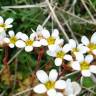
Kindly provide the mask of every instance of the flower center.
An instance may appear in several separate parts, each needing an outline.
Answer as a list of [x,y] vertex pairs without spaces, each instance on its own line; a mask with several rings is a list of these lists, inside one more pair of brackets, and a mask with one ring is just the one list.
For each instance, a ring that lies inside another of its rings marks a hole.
[[63,51],[58,51],[56,54],[57,57],[59,58],[63,58],[65,54]]
[[54,88],[55,84],[55,82],[51,81],[47,81],[49,82],[45,83],[45,85],[47,89],[51,89]]
[[48,45],[51,45],[55,43],[55,38],[51,36],[52,37],[50,37],[47,39]]
[[96,49],[96,44],[90,43],[88,46],[89,49],[92,50]]
[[12,36],[10,39],[10,42],[14,44],[15,44],[17,40],[16,36]]
[[74,52],[78,52],[79,51],[78,48],[73,48],[72,51]]
[[84,61],[83,62],[82,61],[80,65],[81,69],[82,70],[88,70],[90,65],[89,64],[88,62]]
[[5,25],[6,24],[0,24],[0,27],[3,27],[4,29]]
[[38,34],[38,40],[39,40],[43,39],[43,35],[42,34]]
[[27,46],[31,46],[33,43],[33,41],[29,39],[30,40],[28,40],[25,42]]

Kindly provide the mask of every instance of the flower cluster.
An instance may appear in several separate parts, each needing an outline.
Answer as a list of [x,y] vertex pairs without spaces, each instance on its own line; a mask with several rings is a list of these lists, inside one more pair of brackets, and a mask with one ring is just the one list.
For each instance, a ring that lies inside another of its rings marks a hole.
[[[11,48],[17,47],[18,48],[24,48],[26,52],[30,52],[32,51],[34,47],[48,47],[45,49],[47,49],[46,53],[50,56],[51,56],[55,59],[54,62],[56,66],[61,66],[66,60],[67,62],[67,63],[73,70],[73,71],[77,70],[81,72],[82,76],[87,77],[91,76],[91,73],[96,73],[96,65],[91,64],[96,57],[96,31],[92,36],[90,41],[86,36],[83,36],[82,35],[80,44],[77,44],[75,40],[71,39],[69,39],[69,42],[65,44],[63,39],[59,37],[59,32],[57,29],[53,29],[52,33],[51,33],[45,28],[44,28],[40,25],[39,24],[36,30],[37,31],[31,30],[33,31],[29,36],[24,33],[20,32],[15,33],[13,30],[9,30],[8,33],[7,37],[6,34],[7,29],[12,27],[11,22],[12,24],[13,20],[11,17],[4,21],[2,17],[0,17],[0,45],[7,44]],[[72,81],[69,79],[65,81],[60,79],[61,80],[56,79],[58,78],[58,72],[54,69],[50,71],[49,76],[42,70],[37,71],[36,75],[39,80],[42,83],[33,88],[33,89],[35,92],[40,94],[44,93],[48,95],[49,96],[75,96],[79,93],[81,89],[78,83],[74,82],[70,82]]]
[[65,81],[65,80],[58,79],[60,80],[57,79],[58,75],[58,72],[54,69],[52,69],[49,74],[49,76],[47,75],[45,71],[41,70],[37,71],[36,75],[39,80],[41,83],[33,88],[34,91],[39,94],[44,94],[44,93],[48,95],[49,96],[75,96],[79,94],[81,90],[81,89],[80,85],[76,82],[71,82],[71,80],[69,79]]

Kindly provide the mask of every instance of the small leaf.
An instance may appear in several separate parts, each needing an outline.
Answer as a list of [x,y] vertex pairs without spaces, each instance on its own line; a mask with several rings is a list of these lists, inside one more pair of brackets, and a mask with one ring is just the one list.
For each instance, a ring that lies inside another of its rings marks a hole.
[[83,86],[88,88],[94,86],[94,81],[89,77],[82,77],[82,84]]

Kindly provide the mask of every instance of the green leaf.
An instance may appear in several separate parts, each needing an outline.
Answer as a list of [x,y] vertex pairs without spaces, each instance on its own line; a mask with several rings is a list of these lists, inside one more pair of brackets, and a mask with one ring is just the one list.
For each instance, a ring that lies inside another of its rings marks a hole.
[[94,86],[95,83],[94,82],[90,77],[83,77],[82,80],[82,84],[83,86],[88,88]]

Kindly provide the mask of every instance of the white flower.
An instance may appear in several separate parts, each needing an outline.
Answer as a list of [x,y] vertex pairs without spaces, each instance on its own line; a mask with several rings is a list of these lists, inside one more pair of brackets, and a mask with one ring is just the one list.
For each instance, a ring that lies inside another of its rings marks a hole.
[[74,55],[76,52],[79,52],[83,54],[87,52],[85,51],[88,51],[88,48],[84,46],[82,45],[84,44],[81,44],[77,45],[75,40],[74,39],[70,39],[69,42],[69,43],[71,47],[71,51]]
[[64,93],[65,95],[63,96],[76,96],[80,93],[81,89],[80,85],[76,82],[71,82],[70,78],[69,80],[68,78],[66,82],[66,87]]
[[91,36],[91,40],[89,42],[89,40],[86,36],[82,36],[81,41],[85,46],[86,47],[89,49],[87,50],[86,51],[91,53],[95,55],[96,55],[96,32]]
[[62,64],[63,60],[64,59],[68,61],[71,61],[72,60],[72,56],[67,53],[70,51],[70,45],[69,44],[65,44],[63,47],[63,48],[59,46],[56,47],[56,50],[52,51],[54,50],[48,50],[47,53],[48,55],[56,58],[55,60],[55,64],[56,66],[60,66]]
[[0,45],[1,47],[4,43],[4,38],[6,37],[6,33],[5,32],[1,32],[3,33],[0,33]]
[[61,45],[59,46],[63,45],[64,40],[62,39],[60,39],[58,30],[56,29],[55,28],[50,36],[50,32],[48,30],[44,29],[42,32],[42,34],[44,38],[45,39],[43,39],[39,42],[41,42],[41,45],[48,46],[49,49],[52,50],[56,49],[56,46],[59,45]]
[[6,44],[7,42],[10,48],[14,48],[16,43],[18,40],[19,38],[20,40],[20,36],[23,36],[21,34],[23,33],[19,32],[15,35],[14,31],[9,31],[8,33],[10,37],[8,37],[4,38],[4,41]]
[[0,16],[0,32],[2,32],[7,31],[5,30],[12,27],[12,24],[11,24],[13,21],[13,19],[11,18],[6,19],[4,23],[4,19]]
[[25,46],[25,51],[28,52],[32,51],[33,49],[33,47],[40,47],[41,46],[39,41],[35,41],[35,35],[36,34],[32,33],[29,38],[26,34],[23,33],[20,38],[22,39],[20,41],[19,39],[16,43],[16,46],[19,48],[24,48]]
[[82,54],[78,53],[76,55],[76,61],[73,61],[71,65],[74,70],[78,70],[81,71],[82,75],[86,77],[90,76],[92,71],[93,74],[94,73],[96,73],[96,65],[92,65],[90,64],[93,60],[93,56],[91,55],[86,55],[85,58]]
[[56,92],[56,89],[65,90],[63,89],[67,86],[66,85],[64,80],[57,80],[58,74],[58,72],[54,69],[52,69],[49,74],[49,76],[47,75],[45,71],[41,70],[37,71],[36,75],[39,80],[39,81],[42,83],[38,85],[33,88],[34,92],[40,94],[47,93],[48,96],[64,96],[60,93]]

